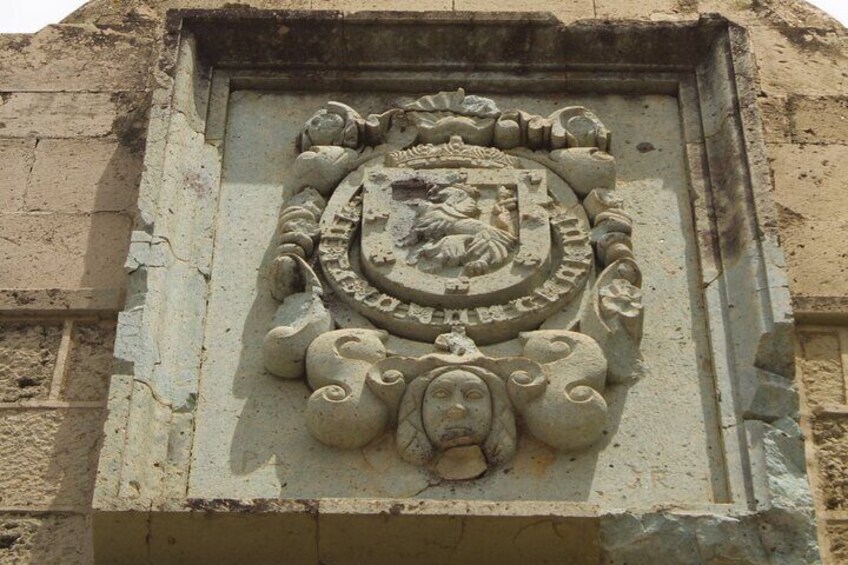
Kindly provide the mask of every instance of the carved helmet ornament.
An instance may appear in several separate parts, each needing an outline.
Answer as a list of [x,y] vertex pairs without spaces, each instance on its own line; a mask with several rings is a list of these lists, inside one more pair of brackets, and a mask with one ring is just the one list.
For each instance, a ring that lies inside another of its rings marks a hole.
[[295,189],[279,215],[277,252],[271,270],[273,296],[281,303],[263,347],[266,369],[276,376],[293,380],[305,376],[313,392],[306,409],[307,426],[317,441],[354,450],[393,430],[400,457],[450,480],[473,479],[514,457],[518,433],[528,433],[557,450],[579,450],[596,442],[608,421],[604,386],[640,376],[645,372],[639,348],[642,331],[641,273],[631,248],[632,223],[615,191],[615,160],[608,152],[611,135],[594,114],[582,107],[566,107],[545,118],[519,110],[500,111],[491,99],[467,95],[461,90],[429,96],[366,118],[344,104],[330,102],[306,122],[298,140],[300,149],[286,186]]

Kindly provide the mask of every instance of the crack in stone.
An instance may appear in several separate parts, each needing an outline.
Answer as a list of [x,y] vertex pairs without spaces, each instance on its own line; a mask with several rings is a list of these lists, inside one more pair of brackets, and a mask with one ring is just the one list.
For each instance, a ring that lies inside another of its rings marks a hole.
[[[173,404],[170,402],[162,398],[162,397],[155,389],[153,385],[148,381],[137,377],[132,380],[135,382],[143,385],[149,389],[151,396],[157,403],[166,408],[173,411]],[[158,361],[154,366],[161,365]]]
[[712,284],[722,277],[723,273],[723,271],[719,271],[716,275],[709,280],[704,283],[703,282],[702,288],[705,289],[709,288]]

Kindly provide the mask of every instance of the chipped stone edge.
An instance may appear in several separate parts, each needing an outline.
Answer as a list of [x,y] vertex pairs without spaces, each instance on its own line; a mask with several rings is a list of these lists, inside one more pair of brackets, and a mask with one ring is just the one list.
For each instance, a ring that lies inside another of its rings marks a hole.
[[209,72],[201,66],[191,34],[167,34],[163,40],[160,64],[154,71],[154,89],[139,200],[139,219],[132,236],[125,268],[128,274],[128,295],[125,309],[119,314],[116,344],[117,371],[110,392],[108,420],[95,489],[94,509],[105,508],[117,503],[136,510],[156,508],[167,500],[185,496],[204,329],[218,189],[220,185],[221,153],[217,147],[206,144],[204,134],[209,86]]

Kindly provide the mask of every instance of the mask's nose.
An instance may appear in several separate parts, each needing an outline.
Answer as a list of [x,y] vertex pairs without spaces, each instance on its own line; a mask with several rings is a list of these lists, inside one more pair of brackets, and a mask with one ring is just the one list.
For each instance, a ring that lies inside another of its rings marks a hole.
[[467,412],[467,408],[463,405],[459,403],[456,403],[448,409],[446,416],[452,419],[459,419],[464,417]]

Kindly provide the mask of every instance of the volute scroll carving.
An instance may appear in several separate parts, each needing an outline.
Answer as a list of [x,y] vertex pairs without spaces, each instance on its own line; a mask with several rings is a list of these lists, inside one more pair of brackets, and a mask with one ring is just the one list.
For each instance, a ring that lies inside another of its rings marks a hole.
[[501,111],[493,100],[467,94],[461,89],[422,97],[364,117],[348,105],[331,101],[306,122],[297,141],[301,152],[289,172],[286,188],[294,191],[280,212],[275,259],[270,267],[271,293],[281,304],[263,348],[267,371],[284,378],[305,378],[313,392],[306,405],[306,427],[319,442],[339,448],[359,449],[387,433],[393,433],[399,457],[446,480],[471,480],[514,457],[522,433],[561,451],[577,451],[597,443],[607,425],[606,386],[644,375],[640,346],[643,318],[641,273],[632,246],[633,223],[615,189],[615,167],[609,131],[594,113],[583,107],[565,107],[545,117],[518,110]]

